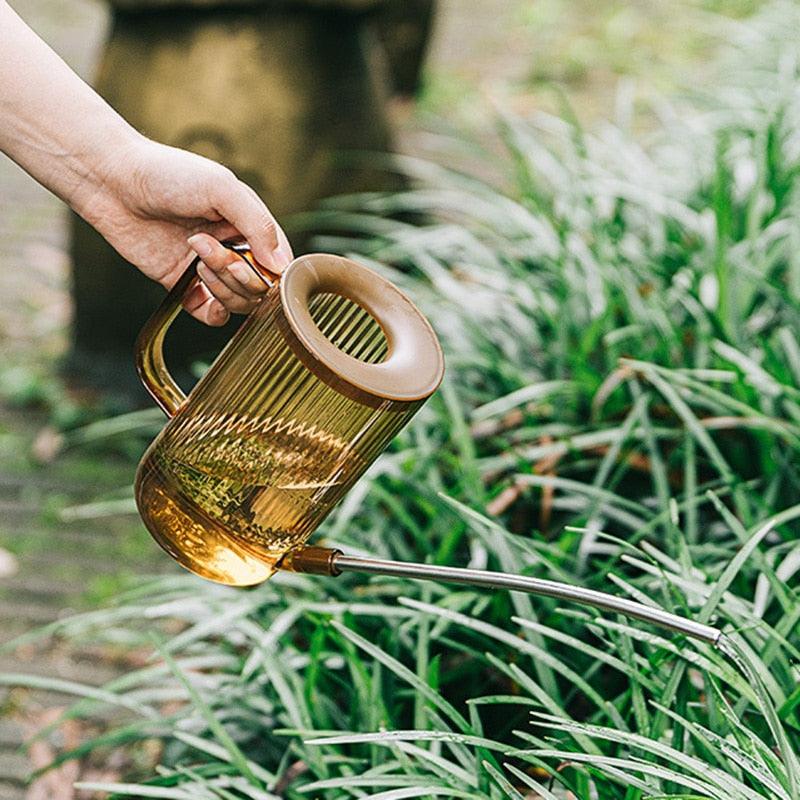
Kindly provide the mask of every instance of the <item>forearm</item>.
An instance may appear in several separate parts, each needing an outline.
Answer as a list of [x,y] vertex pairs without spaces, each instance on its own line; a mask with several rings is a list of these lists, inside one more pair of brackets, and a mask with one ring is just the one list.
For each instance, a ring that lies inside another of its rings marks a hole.
[[126,150],[142,138],[62,61],[14,12],[4,0],[0,0],[0,148],[38,181],[78,210],[106,181],[116,159],[125,157]]

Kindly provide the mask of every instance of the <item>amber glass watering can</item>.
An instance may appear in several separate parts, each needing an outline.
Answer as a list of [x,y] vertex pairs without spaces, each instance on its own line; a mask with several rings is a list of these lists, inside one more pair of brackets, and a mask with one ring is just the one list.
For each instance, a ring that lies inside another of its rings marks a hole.
[[439,385],[445,372],[442,352],[432,327],[406,296],[384,278],[360,264],[334,255],[316,254],[297,257],[278,278],[257,265],[245,245],[229,245],[268,286],[268,291],[187,398],[167,371],[162,350],[165,334],[198,279],[195,260],[142,330],[137,343],[137,365],[144,384],[170,419],[143,457],[136,476],[136,501],[143,520],[158,543],[184,567],[202,577],[230,585],[247,586],[267,580],[278,568],[333,576],[352,571],[470,584],[554,596],[638,618],[717,644],[719,630],[625,598],[561,583],[512,574],[389,561],[346,555],[338,550],[304,544],[323,519]]

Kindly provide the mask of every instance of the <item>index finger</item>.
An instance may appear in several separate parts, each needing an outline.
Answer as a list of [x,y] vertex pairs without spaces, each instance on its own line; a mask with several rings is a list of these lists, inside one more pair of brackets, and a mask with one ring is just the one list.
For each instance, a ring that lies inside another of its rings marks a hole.
[[279,274],[292,261],[292,252],[287,237],[263,202],[253,189],[232,176],[232,183],[221,184],[214,205],[218,212],[244,236],[251,248],[256,260]]

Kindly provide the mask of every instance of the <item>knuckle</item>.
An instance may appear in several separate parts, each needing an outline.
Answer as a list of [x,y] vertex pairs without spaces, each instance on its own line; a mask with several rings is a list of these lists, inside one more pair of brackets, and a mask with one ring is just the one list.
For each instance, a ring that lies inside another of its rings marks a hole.
[[209,324],[216,326],[220,326],[226,323],[230,315],[228,309],[222,304],[212,302],[208,310],[207,318]]
[[269,212],[265,210],[261,214],[261,218],[259,221],[259,226],[266,236],[272,239],[277,239],[277,224]]
[[239,183],[239,181],[232,169],[217,162],[218,175],[216,180],[224,184],[231,184],[231,185]]
[[239,190],[240,182],[239,180],[231,169],[218,163],[213,163],[214,171],[209,180],[207,188],[208,201],[213,207],[225,206],[226,200],[236,196]]
[[226,304],[232,293],[222,282],[218,281],[211,287],[209,289],[214,298]]
[[212,246],[212,252],[204,258],[206,265],[215,272],[219,272],[226,266],[227,260],[227,251],[215,242]]
[[213,286],[215,287],[221,283],[219,279],[212,268],[210,267],[204,262],[206,269],[203,270],[201,276],[204,283],[208,286]]
[[253,279],[249,267],[240,261],[232,262],[228,267],[228,274],[231,280],[233,280],[238,287],[248,290],[255,288]]

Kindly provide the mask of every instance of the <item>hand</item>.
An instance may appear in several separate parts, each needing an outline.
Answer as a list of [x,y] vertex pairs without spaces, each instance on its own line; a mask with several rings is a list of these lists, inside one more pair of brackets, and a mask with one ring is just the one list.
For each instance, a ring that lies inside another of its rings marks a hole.
[[252,249],[255,260],[279,274],[293,258],[287,238],[255,191],[237,179],[229,169],[202,157],[139,137],[125,148],[108,148],[110,164],[99,164],[93,173],[99,177],[70,199],[73,206],[124,257],[149,277],[170,288],[178,279],[196,253],[202,260],[197,270],[202,281],[184,301],[185,309],[202,322],[215,326],[225,324],[230,312],[249,313],[267,289],[237,255],[223,246],[218,241],[244,236]]

